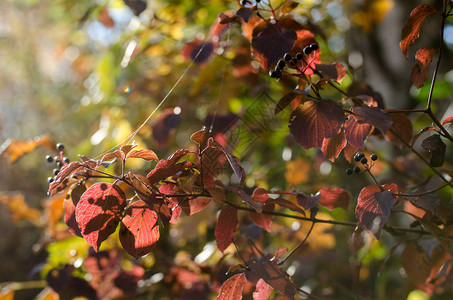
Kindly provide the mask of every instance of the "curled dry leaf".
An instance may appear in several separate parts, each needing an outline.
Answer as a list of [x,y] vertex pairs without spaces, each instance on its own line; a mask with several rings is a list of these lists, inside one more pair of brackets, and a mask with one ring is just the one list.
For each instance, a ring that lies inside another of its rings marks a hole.
[[419,31],[424,20],[428,16],[436,12],[436,11],[431,5],[424,4],[415,8],[411,13],[409,18],[406,22],[401,34],[401,38],[400,47],[407,60],[409,48],[419,36]]
[[434,49],[430,48],[420,48],[416,53],[416,63],[413,68],[411,72],[411,78],[413,83],[415,87],[419,88],[423,87],[425,83],[428,78],[428,69],[430,64],[434,57]]

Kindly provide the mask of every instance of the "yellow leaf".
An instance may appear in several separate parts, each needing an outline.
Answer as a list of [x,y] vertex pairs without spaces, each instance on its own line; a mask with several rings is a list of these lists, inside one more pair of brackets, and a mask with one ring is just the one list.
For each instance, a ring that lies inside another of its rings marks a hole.
[[38,147],[45,147],[51,150],[56,150],[55,144],[48,135],[41,136],[35,137],[32,141],[14,140],[9,139],[4,142],[0,147],[0,157],[8,157],[10,162],[10,163],[14,163],[24,155],[33,151]]
[[297,160],[287,162],[286,166],[287,170],[285,174],[285,178],[288,184],[289,185],[293,186],[299,184],[305,183],[308,181],[310,172],[312,168],[311,169],[311,164],[306,160],[300,157],[296,159]]
[[24,220],[36,223],[38,223],[41,213],[38,209],[32,208],[25,202],[25,198],[23,194],[19,193],[15,193],[10,195],[2,193],[0,193],[0,203],[6,205],[11,215],[13,222],[18,222],[16,221]]

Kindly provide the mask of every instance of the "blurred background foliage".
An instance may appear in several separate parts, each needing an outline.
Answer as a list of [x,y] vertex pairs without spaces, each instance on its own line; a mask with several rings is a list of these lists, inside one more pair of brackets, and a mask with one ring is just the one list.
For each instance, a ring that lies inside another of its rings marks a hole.
[[[293,82],[275,82],[254,63],[240,64],[241,54],[250,57],[250,47],[237,24],[232,25],[220,42],[215,54],[202,64],[193,64],[184,49],[190,41],[208,39],[210,30],[220,12],[239,9],[239,2],[218,0],[204,1],[40,0],[2,0],[0,6],[0,142],[10,139],[27,140],[46,134],[55,142],[65,143],[67,156],[74,161],[79,153],[96,158],[125,139],[145,121],[169,92],[168,99],[143,127],[134,140],[140,147],[153,149],[162,159],[182,147],[193,147],[188,137],[214,117],[228,123],[230,113],[241,114],[251,107],[268,107],[294,87]],[[11,165],[6,159],[0,160],[2,174],[0,178],[0,224],[2,232],[0,239],[0,279],[3,296],[8,297],[9,282],[32,282],[31,286],[15,284],[15,299],[31,299],[41,292],[41,296],[54,297],[41,281],[51,269],[68,264],[77,269],[80,277],[93,280],[86,261],[89,250],[83,239],[71,236],[61,219],[63,199],[46,199],[47,179],[53,168],[44,161],[45,154],[57,154],[46,148],[39,148]],[[424,108],[429,85],[418,90],[411,86],[409,73],[415,59],[405,60],[399,49],[400,31],[411,10],[425,1],[361,0],[298,0],[299,6],[291,13],[319,28],[316,37],[322,51],[321,59],[325,63],[340,61],[348,66],[350,73],[341,86],[347,89],[354,79],[363,80],[382,95],[388,108]],[[406,299],[427,299],[427,295],[417,290],[407,279],[399,259],[400,248],[393,249],[398,239],[384,234],[382,240],[371,244],[360,259],[351,253],[347,242],[354,228],[317,224],[306,246],[287,267],[295,282],[317,295],[339,299],[363,298]],[[323,209],[317,217],[354,221],[355,198],[363,186],[370,183],[363,175],[345,179],[344,170],[349,164],[342,156],[333,164],[325,160],[317,150],[304,151],[288,137],[287,123],[290,111],[285,110],[258,136],[247,132],[242,138],[246,143],[235,148],[236,154],[242,157],[247,176],[246,186],[274,189],[294,189],[315,194],[320,188],[337,186],[349,190],[353,196],[348,211]],[[201,213],[186,218],[162,232],[158,247],[138,262],[120,251],[114,237],[104,243],[102,250],[114,249],[123,269],[131,271],[136,264],[146,270],[138,283],[138,297],[145,299],[169,299],[184,294],[184,282],[178,287],[172,274],[181,274],[173,268],[184,268],[201,277],[200,265],[225,272],[220,252],[216,251],[213,233],[217,208],[211,205]],[[379,154],[380,160],[374,170],[382,182],[409,172],[415,182],[430,172],[406,151],[402,151],[372,136],[367,143],[368,150]],[[275,217],[271,232],[261,235],[262,246],[269,253],[282,246],[291,248],[306,235],[308,223]],[[453,114],[451,103],[453,72],[451,63],[444,63],[434,94],[435,110],[442,119]],[[433,18],[426,22],[416,46],[431,47],[438,45],[438,22]],[[453,23],[450,19],[445,29],[446,47],[444,62],[453,62]],[[427,118],[411,115],[415,132],[426,126]],[[137,163],[128,167],[148,172],[152,165]],[[400,216],[392,217],[393,224],[406,225],[411,221]],[[241,223],[242,232],[253,226],[244,214]],[[450,205],[451,191],[441,193],[445,205]],[[223,259],[230,265],[238,262],[230,255]],[[337,92],[327,90],[333,99],[341,99]],[[427,1],[438,8],[441,1]],[[451,290],[443,293],[446,300],[451,296]],[[446,162],[452,164],[450,148]],[[361,265],[359,274],[354,273],[357,265]],[[257,234],[256,226],[249,231]]]

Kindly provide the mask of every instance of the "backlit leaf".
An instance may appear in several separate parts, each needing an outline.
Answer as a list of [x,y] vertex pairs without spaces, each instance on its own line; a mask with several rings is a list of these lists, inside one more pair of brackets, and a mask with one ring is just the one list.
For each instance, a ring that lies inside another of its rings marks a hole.
[[261,65],[265,71],[268,71],[270,67],[283,57],[283,55],[291,50],[297,37],[296,33],[292,30],[283,30],[278,25],[269,23],[258,35],[252,39],[252,53]]
[[434,8],[426,4],[424,4],[417,7],[411,12],[410,16],[402,30],[401,36],[400,47],[405,57],[408,58],[408,54],[409,48],[419,36],[419,31],[424,20],[428,16],[436,12]]
[[369,124],[376,127],[381,130],[381,132],[385,134],[390,127],[393,123],[391,118],[388,113],[384,112],[381,108],[377,107],[363,106],[358,107],[353,107],[352,110],[359,124],[365,124],[363,123]]
[[324,76],[340,84],[345,76],[347,75],[347,71],[345,66],[339,62],[335,62],[337,63],[329,64],[317,64],[316,66],[316,70],[317,70]]
[[370,232],[379,239],[381,231],[390,214],[391,210],[395,203],[396,198],[394,194],[398,190],[396,184],[384,185],[384,192],[376,185],[367,186],[362,189],[359,195],[355,213],[359,226]]
[[404,142],[403,142],[389,130],[385,135],[386,139],[395,143],[400,146],[400,148],[404,147],[411,142],[413,131],[412,123],[404,113],[390,113],[391,118],[393,123],[391,128],[398,136],[402,138]]
[[257,283],[256,285],[256,289],[253,293],[253,299],[256,300],[265,300],[269,299],[274,289],[274,288],[269,285],[261,278],[260,278]]
[[123,247],[128,253],[137,258],[147,254],[154,248],[159,238],[159,230],[157,214],[147,206],[145,202],[140,200],[135,202],[127,208],[121,221],[119,236],[120,241]]
[[76,207],[76,220],[84,238],[87,242],[90,245],[97,251],[101,243],[111,235],[115,231],[120,219],[120,217],[126,205],[126,199],[123,191],[118,187],[110,183],[96,183],[89,188],[82,196]]
[[322,145],[321,150],[323,153],[325,158],[333,162],[335,161],[335,160],[339,155],[344,147],[346,146],[347,142],[344,130],[340,130],[338,134],[333,137],[329,138],[325,138]]
[[331,100],[322,100],[320,101],[307,101],[298,106],[298,107],[291,115],[289,124],[289,128],[291,133],[295,139],[303,148],[308,149],[312,147],[321,147],[324,138],[330,138],[337,135],[344,121],[344,116],[343,109],[341,105]]
[[146,149],[143,149],[139,150],[132,150],[132,151],[128,153],[126,158],[140,158],[145,160],[150,161],[152,160],[157,161],[158,159],[157,155],[151,150]]
[[320,198],[318,203],[323,206],[326,207],[331,210],[340,207],[347,211],[348,207],[349,201],[351,197],[350,193],[340,188],[325,188],[320,190],[321,198]]
[[201,196],[194,199],[188,200],[190,211],[189,215],[192,215],[204,209],[213,199],[214,198]]
[[453,116],[449,117],[448,117],[443,120],[441,124],[442,125],[448,124],[453,122]]
[[33,151],[38,147],[44,147],[53,151],[56,151],[55,144],[48,135],[43,135],[45,136],[40,136],[36,137],[31,141],[26,141],[10,139],[6,140],[0,147],[0,157],[8,157],[10,163],[14,163],[24,155]]
[[428,78],[428,69],[430,64],[434,57],[434,49],[430,48],[420,48],[416,53],[416,63],[413,68],[411,72],[411,78],[413,83],[415,87],[420,88],[423,86]]
[[291,102],[297,98],[301,100],[305,100],[305,99],[308,94],[309,89],[308,88],[303,90],[295,89],[288,93],[283,96],[278,102],[274,110],[274,114],[276,115],[289,105]]
[[[273,216],[268,214],[252,212],[249,212],[250,219],[257,225],[262,228],[268,232],[270,232],[271,231],[271,227]],[[267,203],[263,205],[263,211],[274,211],[274,204],[270,203]]]
[[224,282],[217,297],[218,300],[238,300],[242,299],[242,291],[247,280],[244,273],[241,273],[234,275]]
[[236,230],[238,222],[237,215],[237,209],[231,206],[227,205],[222,208],[220,212],[216,226],[215,231],[216,242],[218,248],[222,253],[232,242],[235,230]]

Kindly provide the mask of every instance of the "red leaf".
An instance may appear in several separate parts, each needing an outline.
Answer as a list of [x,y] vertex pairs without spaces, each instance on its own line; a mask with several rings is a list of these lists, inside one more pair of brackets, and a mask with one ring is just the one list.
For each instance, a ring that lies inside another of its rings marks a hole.
[[326,207],[331,210],[340,207],[347,211],[349,202],[349,200],[351,197],[349,192],[340,188],[323,188],[325,189],[320,190],[321,198],[320,198],[318,203],[323,206]]
[[411,13],[409,18],[406,22],[405,26],[402,31],[401,36],[400,47],[407,60],[408,54],[409,48],[419,36],[419,31],[424,20],[428,16],[436,12],[434,8],[427,4],[423,4],[415,8]]
[[[271,227],[273,216],[271,215],[260,213],[253,212],[249,212],[249,215],[251,219],[254,223],[268,232],[270,232],[271,231]],[[264,204],[263,209],[263,210],[270,211],[274,211],[274,204]]]
[[364,229],[375,235],[377,239],[379,239],[381,231],[390,214],[391,210],[395,203],[395,195],[397,192],[397,186],[394,184],[384,185],[384,192],[376,185],[368,186],[362,189],[359,195],[356,210],[356,217],[358,221],[358,225]]
[[339,155],[344,147],[346,146],[347,142],[345,137],[345,133],[342,129],[338,134],[331,138],[325,138],[322,145],[321,149],[323,153],[325,158],[333,162],[335,161],[335,160]]
[[295,89],[284,95],[278,102],[274,110],[274,114],[276,115],[280,112],[294,100],[297,98],[301,101],[305,99],[308,94],[309,88],[303,90],[297,89]]
[[278,25],[269,23],[258,35],[252,39],[252,54],[258,61],[266,72],[270,67],[283,57],[283,55],[291,50],[297,37],[296,33],[292,30],[286,30],[282,31]]
[[186,166],[185,162],[177,163],[177,162],[181,157],[191,152],[186,149],[181,149],[177,151],[166,160],[165,159],[161,159],[150,173],[148,173],[147,178],[151,184],[156,183],[170,176],[172,176],[178,172],[183,170]]
[[[412,138],[413,130],[411,122],[405,114],[401,113],[390,113],[391,118],[393,122],[391,129],[398,134],[398,136],[402,138],[407,144],[410,144]],[[387,140],[391,141],[397,144],[401,148],[407,145],[402,141],[390,131],[388,131],[385,136],[386,136]]]
[[297,289],[293,282],[288,274],[284,271],[276,264],[275,260],[271,261],[267,259],[258,259],[255,258],[247,260],[247,264],[251,270],[268,284],[290,299],[294,299]]
[[234,275],[224,282],[217,297],[218,300],[238,300],[242,299],[242,291],[246,282],[247,282],[246,278],[244,273],[241,273]]
[[118,187],[110,183],[96,183],[89,188],[82,196],[76,207],[76,220],[84,238],[96,251],[98,251],[100,244],[114,232],[120,220],[120,216],[124,209],[126,204],[126,200],[124,192]]
[[272,199],[272,198],[267,201],[267,203],[272,203],[277,204],[281,206],[285,207],[293,211],[298,212],[304,216],[305,216],[305,211],[301,208],[292,202],[286,199],[279,197],[280,198]]
[[252,198],[255,202],[264,203],[271,197],[267,194],[270,192],[265,189],[259,187],[255,189],[252,194]]
[[260,278],[257,283],[256,285],[256,289],[253,293],[253,299],[256,300],[268,300],[271,295],[274,289],[274,288],[269,285],[261,278]]
[[416,53],[416,63],[413,68],[411,72],[411,78],[413,83],[415,87],[420,88],[423,86],[428,78],[428,69],[430,64],[434,57],[434,49],[430,48],[420,48]]
[[449,117],[448,117],[442,121],[441,125],[446,125],[444,124],[452,123],[453,121],[453,116]]
[[123,159],[123,154],[120,150],[116,150],[116,151],[109,153],[105,154],[102,158],[101,160],[102,162],[113,158],[118,158]]
[[219,215],[215,230],[215,235],[218,249],[222,252],[232,243],[235,229],[236,230],[238,222],[237,215],[237,209],[231,206],[227,205],[228,206],[223,207]]
[[210,138],[208,142],[208,145],[219,149],[224,153],[231,167],[236,175],[239,179],[242,185],[245,181],[245,170],[242,168],[240,160],[235,156],[227,152],[222,145],[221,145],[212,138]]
[[[83,164],[79,162],[71,162],[71,163],[64,166],[55,178],[53,182],[49,185],[48,194],[50,196],[52,196],[59,192],[63,190],[66,185],[71,181],[68,177],[69,176],[75,172],[81,169],[83,169]],[[73,179],[72,181],[74,182],[77,180]]]
[[388,113],[384,112],[381,108],[377,107],[362,106],[358,107],[353,107],[352,110],[357,119],[357,122],[360,124],[366,123],[374,126],[381,130],[385,134],[392,124],[392,120]]
[[135,202],[125,210],[124,217],[123,217],[119,233],[119,238],[123,247],[128,253],[136,258],[138,258],[150,252],[156,244],[159,238],[159,230],[157,214],[148,207],[144,201],[139,200]]
[[316,70],[318,70],[324,76],[340,84],[345,76],[347,75],[347,71],[345,66],[339,62],[335,62],[337,63],[329,64],[317,64],[316,66]]
[[85,184],[78,183],[71,191],[68,195],[71,196],[68,198],[66,197],[63,203],[64,211],[65,209],[64,220],[68,226],[71,233],[80,237],[82,237],[81,231],[76,221],[75,209],[80,199],[83,194],[87,189]]
[[283,254],[287,253],[288,249],[288,248],[285,247],[281,247],[277,249],[274,256],[272,260],[275,261],[279,259]]
[[158,158],[156,154],[151,150],[145,149],[141,149],[143,150],[134,150],[128,153],[127,157],[125,158],[141,158],[148,161],[155,160],[153,161],[158,161]]
[[371,125],[366,123],[362,124],[358,124],[356,117],[352,115],[350,115],[348,120],[345,123],[345,137],[348,142],[355,147],[360,148],[358,149],[363,149],[364,145],[364,142],[366,138],[369,134],[370,133]]
[[291,115],[289,124],[289,128],[291,133],[295,139],[303,148],[308,149],[312,147],[318,147],[322,146],[323,139],[335,136],[339,131],[344,121],[343,109],[341,105],[331,100],[323,100],[321,101],[307,101],[298,106],[298,107]]
[[210,197],[203,197],[201,196],[194,199],[188,201],[190,207],[190,211],[189,215],[192,215],[204,209],[213,199]]

